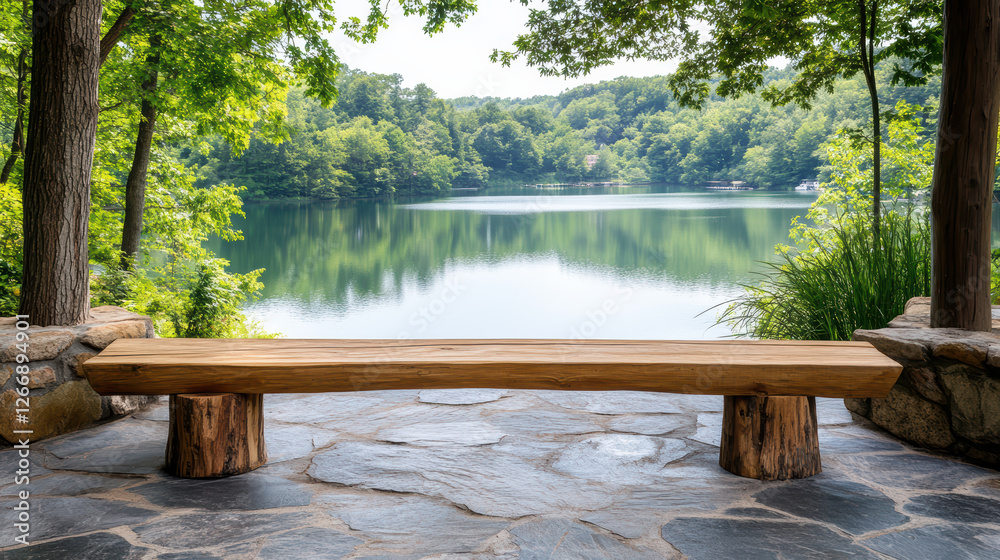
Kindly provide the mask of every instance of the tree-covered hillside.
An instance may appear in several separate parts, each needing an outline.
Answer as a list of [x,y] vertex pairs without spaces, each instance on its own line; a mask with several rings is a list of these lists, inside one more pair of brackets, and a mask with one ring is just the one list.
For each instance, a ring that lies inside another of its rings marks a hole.
[[[860,78],[840,81],[833,93],[822,94],[808,111],[792,106],[775,108],[756,95],[732,100],[711,96],[703,110],[682,109],[669,92],[666,77],[626,78],[571,89],[557,96],[539,96],[528,99],[464,98],[443,101],[424,83],[411,89],[401,86],[402,77],[346,71],[340,83],[340,96],[329,109],[295,89],[288,94],[287,139],[279,144],[257,138],[238,156],[221,137],[179,152],[182,162],[200,167],[201,184],[233,183],[246,187],[249,198],[317,197],[324,198],[425,194],[457,187],[483,187],[489,184],[588,181],[658,181],[693,185],[718,180],[741,180],[760,188],[787,188],[820,174],[824,161],[821,145],[841,128],[854,128],[861,136],[869,125],[867,92]],[[936,106],[937,82],[915,88],[890,86],[888,64],[879,75],[884,106],[892,107],[899,98],[921,106]],[[790,71],[770,70],[766,83],[790,80]]]

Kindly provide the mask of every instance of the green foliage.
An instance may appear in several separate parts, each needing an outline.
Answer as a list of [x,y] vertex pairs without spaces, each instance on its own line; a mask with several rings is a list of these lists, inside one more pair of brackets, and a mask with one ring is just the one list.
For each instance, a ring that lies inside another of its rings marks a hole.
[[877,245],[872,235],[870,219],[865,218],[834,225],[825,241],[816,240],[816,250],[800,253],[782,253],[780,262],[767,264],[759,285],[745,286],[746,292],[726,308],[719,320],[731,325],[738,335],[763,339],[850,340],[855,329],[880,329],[901,312],[910,297],[930,295],[930,237],[926,214],[886,212]]
[[991,303],[994,305],[1000,304],[1000,249],[993,249],[991,253]]
[[[232,337],[270,336],[239,311],[239,306],[254,299],[262,287],[257,279],[262,271],[240,274],[226,272],[224,262],[203,246],[210,237],[229,240],[241,239],[241,232],[232,228],[231,216],[242,215],[241,189],[229,185],[195,188],[193,171],[171,160],[162,151],[154,150],[154,157],[150,166],[143,243],[132,270],[125,272],[119,266],[117,246],[121,229],[120,192],[105,178],[108,168],[95,169],[90,244],[91,261],[102,271],[92,278],[91,292],[94,305],[117,305],[151,317],[158,335],[163,337],[212,335]],[[190,317],[211,318],[209,323],[201,321],[198,328],[189,328]],[[201,295],[194,294],[200,280],[204,282]]]
[[[243,154],[217,137],[204,144],[187,144],[176,154],[188,165],[199,167],[199,187],[226,182],[246,186],[248,198],[343,197],[377,197],[437,192],[449,185],[425,178],[442,177],[443,156],[452,159],[454,177],[449,186],[482,188],[492,183],[522,183],[588,181],[659,181],[696,184],[711,180],[743,180],[758,188],[788,189],[803,179],[816,179],[821,162],[821,145],[838,129],[855,129],[867,119],[868,93],[861,77],[838,81],[835,94],[818,93],[810,112],[797,107],[773,107],[758,94],[730,100],[711,96],[702,112],[684,108],[671,95],[667,77],[625,78],[574,88],[556,96],[542,96],[529,99],[440,100],[423,83],[411,89],[401,86],[401,77],[344,71],[338,88],[343,92],[366,91],[364,104],[346,93],[328,109],[294,89],[287,95],[289,138],[280,145],[253,139]],[[876,69],[885,104],[903,100],[923,106],[936,104],[936,81],[920,87],[892,87],[892,64],[886,63]],[[797,76],[792,71],[768,69],[764,83],[783,87]],[[600,154],[609,149],[598,169],[588,171],[586,156]],[[883,165],[891,168],[893,163],[883,156]],[[892,180],[892,169],[886,170],[886,181]],[[909,120],[908,115],[897,115],[896,120]],[[920,130],[921,139],[931,134]]]
[[[866,214],[872,203],[870,171],[872,167],[872,153],[849,134],[842,132],[822,145],[829,181],[822,184],[823,191],[806,215],[808,222],[794,222],[791,235],[795,242],[813,243],[813,239],[829,237],[828,226],[859,219]],[[899,116],[887,124],[887,140],[882,153],[884,172],[882,186],[884,199],[891,205],[907,204],[928,194],[932,175],[935,146],[926,124],[920,118],[915,107],[901,100],[894,107]]]
[[[656,60],[681,59],[678,69],[669,79],[670,90],[683,105],[701,106],[715,90],[720,96],[733,97],[757,92],[766,83],[767,61],[779,56],[788,58],[795,73],[791,81],[766,85],[763,98],[780,106],[792,102],[807,108],[822,91],[831,92],[838,79],[855,75],[863,68],[857,46],[864,41],[858,34],[859,27],[867,32],[870,25],[859,24],[859,3],[855,0],[818,1],[786,0],[765,3],[725,0],[640,3],[615,1],[570,0],[547,3],[544,9],[531,9],[527,25],[529,31],[514,40],[514,51],[493,51],[492,60],[508,65],[519,57],[545,75],[579,76],[623,58]],[[892,82],[921,86],[940,64],[942,43],[942,0],[903,0],[888,2],[861,2],[868,14],[878,10],[873,30],[881,47],[875,55],[875,63],[898,56],[907,62],[893,62]],[[709,82],[721,74],[716,89]]]
[[848,135],[842,133],[824,145],[832,179],[822,186],[826,189],[809,210],[806,221],[793,220],[791,237],[798,247],[778,247],[779,261],[766,264],[760,284],[745,286],[745,293],[729,304],[718,321],[730,324],[739,335],[760,338],[824,340],[849,340],[855,329],[881,328],[902,311],[908,298],[929,294],[930,268],[929,212],[915,204],[929,189],[934,153],[933,142],[922,136],[923,128],[913,107],[901,101],[895,108],[902,117],[889,122],[885,155],[889,177],[883,186],[889,201],[878,236],[872,236],[870,152]]
[[230,275],[217,265],[203,264],[198,273],[189,294],[183,317],[178,314],[173,315],[175,332],[182,333],[184,337],[195,338],[243,338],[250,334],[259,334],[260,327],[254,323],[248,324],[239,307],[249,299],[257,297],[263,286],[257,279],[262,271],[258,270],[245,275]]
[[16,314],[19,300],[22,269],[15,264],[5,260],[0,260],[0,313],[4,316],[11,316]]
[[22,209],[20,191],[8,185],[0,185],[0,315],[9,316],[16,313],[19,295],[22,269],[22,249],[23,243],[22,222]]

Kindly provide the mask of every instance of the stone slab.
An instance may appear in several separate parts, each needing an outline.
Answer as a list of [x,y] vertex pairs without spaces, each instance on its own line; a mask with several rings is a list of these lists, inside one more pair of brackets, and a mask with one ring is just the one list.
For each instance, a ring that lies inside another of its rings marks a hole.
[[891,455],[855,455],[838,458],[840,465],[853,476],[872,484],[885,487],[909,490],[928,490],[951,491],[971,481],[995,475],[993,471],[958,462],[950,459],[918,454],[895,454]]
[[721,443],[722,425],[722,413],[699,413],[697,416],[697,428],[695,433],[689,439],[719,448]]
[[825,398],[816,398],[817,416],[817,424],[821,426],[847,424],[854,422],[850,412],[844,405],[843,399]]
[[[36,362],[55,359],[73,343],[74,335],[72,331],[64,329],[48,329],[38,330],[33,328],[29,330],[29,338],[27,342],[27,355],[31,363]],[[21,352],[19,345],[23,345],[25,341],[17,341],[15,332],[0,337],[0,362],[13,363]],[[6,331],[13,331],[13,329],[2,329]]]
[[428,447],[437,446],[477,446],[498,443],[506,433],[483,421],[468,421],[465,422],[419,423],[380,429],[375,436],[377,440],[382,441]]
[[586,416],[547,410],[529,410],[525,411],[505,411],[493,413],[486,417],[486,421],[505,433],[515,435],[522,435],[532,437],[558,435],[572,435],[585,434],[604,431],[602,427]]
[[886,437],[879,437],[874,432],[868,431],[868,435],[861,435],[842,430],[838,427],[834,429],[822,428],[818,429],[818,439],[822,458],[829,455],[903,451],[904,447],[898,443]]
[[920,558],[958,560],[978,560],[1000,557],[1000,530],[960,524],[958,525],[936,525],[913,528],[874,537],[860,542],[865,546],[892,558],[911,559]]
[[351,554],[356,547],[365,541],[358,538],[332,529],[320,527],[306,527],[266,537],[254,556],[254,560],[287,560],[299,558],[313,560],[338,560]]
[[954,523],[990,523],[997,524],[1000,520],[1000,501],[979,496],[952,493],[950,494],[932,494],[913,497],[904,507],[904,511],[910,514],[934,518]]
[[145,560],[152,551],[147,548],[133,545],[121,536],[111,533],[100,532],[87,535],[67,538],[32,545],[11,550],[0,551],[0,557],[4,560],[51,560],[64,559],[109,560]]
[[84,332],[80,339],[82,343],[102,351],[114,341],[121,338],[150,338],[150,324],[148,318],[132,320],[121,320],[110,323],[93,325]]
[[168,427],[160,423],[128,419],[117,422],[112,422],[93,427],[85,432],[66,435],[43,442],[39,445],[47,451],[57,457],[64,458],[80,455],[107,448],[129,446],[151,441],[158,441],[165,449]]
[[99,473],[108,473],[138,475],[158,473],[164,468],[164,455],[165,443],[161,441],[142,441],[136,443],[98,449],[62,458],[54,456],[50,456],[45,459],[45,466],[50,469],[72,470]]
[[675,431],[684,429],[694,431],[694,423],[689,415],[677,414],[631,414],[613,418],[608,424],[609,429],[617,432],[632,433],[646,435],[664,435]]
[[534,391],[536,395],[547,402],[561,407],[606,415],[637,413],[679,413],[683,410],[671,400],[672,395],[667,394],[630,391],[590,392],[550,391]]
[[845,480],[836,479],[824,473],[807,479],[787,481],[767,488],[753,496],[758,502],[769,507],[802,518],[834,525],[845,532],[856,535],[893,528],[905,524],[910,519],[895,510],[895,502],[879,492],[867,486]]
[[315,450],[329,445],[338,439],[339,434],[335,431],[304,424],[295,425],[270,423],[265,422],[264,436],[268,455],[268,463],[276,463],[306,457]]
[[627,538],[638,538],[644,535],[657,534],[663,516],[684,512],[712,511],[725,508],[745,500],[753,493],[763,488],[765,483],[755,480],[735,476],[723,470],[713,462],[718,460],[714,455],[696,454],[678,462],[679,466],[670,466],[661,473],[663,477],[643,486],[633,486],[608,507],[582,515],[580,519]]
[[566,519],[546,519],[520,525],[510,530],[519,549],[520,560],[567,560],[590,559],[629,560],[661,560],[663,556],[645,547],[631,546],[615,538],[598,533],[583,525]]
[[31,535],[34,540],[41,540],[62,537],[142,523],[160,515],[156,512],[131,505],[125,502],[84,497],[62,497],[58,498],[38,498],[31,501],[32,513]]
[[551,467],[556,470],[575,477],[615,485],[639,485],[648,484],[662,473],[668,464],[681,458],[688,453],[687,445],[681,440],[629,434],[602,434],[588,437],[567,445]]
[[869,550],[855,544],[851,540],[817,524],[809,523],[755,520],[683,517],[673,520],[663,526],[661,534],[663,539],[682,552],[690,560],[714,560],[737,557],[741,560],[835,560],[876,560],[880,557]]
[[316,455],[308,472],[313,478],[331,483],[397,492],[411,492],[444,498],[480,514],[501,517],[516,517],[570,509],[597,509],[610,505],[613,489],[589,484],[585,481],[550,471],[519,457],[491,450],[487,447],[442,447],[428,448],[361,442],[336,443],[329,449]]
[[240,511],[305,506],[311,502],[313,492],[305,485],[293,482],[284,478],[251,472],[238,476],[216,479],[186,479],[169,477],[131,488],[131,492],[158,506],[173,509],[201,509],[209,511]]
[[489,538],[503,530],[509,525],[510,521],[470,514],[450,504],[418,496],[400,496],[373,492],[357,495],[329,495],[318,499],[317,503],[326,508],[329,514],[345,522],[351,530],[363,535],[373,541],[369,548],[385,549],[395,553],[413,552],[422,554],[467,553],[474,551]]
[[238,544],[244,542],[257,540],[272,534],[292,529],[298,529],[311,525],[312,515],[303,512],[265,513],[207,512],[169,516],[132,528],[143,542],[176,550],[208,548]]
[[431,404],[456,405],[468,405],[479,404],[496,401],[508,395],[509,391],[505,390],[491,389],[442,389],[438,390],[426,390],[420,392],[418,398],[419,402]]
[[[61,472],[42,476],[31,476],[29,486],[31,496],[45,497],[74,496],[88,494],[103,493],[137,483],[134,478],[129,478],[91,474],[67,472]],[[0,489],[0,496],[16,496],[20,490],[26,489],[24,485],[11,484]]]

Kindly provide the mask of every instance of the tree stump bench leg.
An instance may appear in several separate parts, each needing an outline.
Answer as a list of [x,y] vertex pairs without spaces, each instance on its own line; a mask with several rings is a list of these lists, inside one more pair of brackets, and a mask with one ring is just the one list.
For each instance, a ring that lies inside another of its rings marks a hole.
[[251,471],[266,463],[267,456],[263,430],[263,394],[243,394],[221,393],[217,394],[185,394],[171,395],[169,403],[169,429],[166,452],[166,471],[176,476],[186,478],[209,478],[230,476]]
[[815,397],[771,396],[725,396],[724,401],[722,435],[719,466],[736,475],[764,480],[778,480],[804,478],[820,473],[822,469],[819,451]]

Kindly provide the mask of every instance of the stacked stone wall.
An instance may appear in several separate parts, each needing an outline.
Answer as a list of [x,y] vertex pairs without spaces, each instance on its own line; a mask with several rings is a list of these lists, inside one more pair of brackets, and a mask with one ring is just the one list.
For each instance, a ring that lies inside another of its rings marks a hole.
[[[0,318],[0,411],[0,435],[10,443],[25,438],[14,431],[31,430],[30,439],[37,440],[73,431],[106,418],[127,415],[154,401],[157,397],[137,396],[120,396],[102,397],[93,391],[83,374],[82,364],[119,338],[155,338],[151,320],[118,307],[104,306],[91,309],[90,319],[82,325],[42,327],[32,325],[25,331],[18,330],[15,317]],[[24,401],[18,402],[20,385],[17,370],[18,365],[27,365],[28,411],[24,416],[29,422],[20,422],[15,411],[24,407]],[[28,363],[18,364],[18,354],[26,354]],[[17,332],[27,332],[28,340],[18,340]]]
[[845,399],[848,409],[872,421],[896,436],[926,448],[969,458],[1000,469],[1000,318],[1000,309],[994,308],[994,328],[992,333],[929,328],[929,298],[915,298],[908,302],[905,312],[883,329],[855,331],[853,339],[869,342],[904,366],[904,371],[886,399]]

